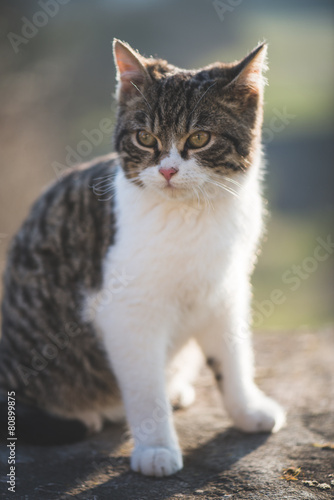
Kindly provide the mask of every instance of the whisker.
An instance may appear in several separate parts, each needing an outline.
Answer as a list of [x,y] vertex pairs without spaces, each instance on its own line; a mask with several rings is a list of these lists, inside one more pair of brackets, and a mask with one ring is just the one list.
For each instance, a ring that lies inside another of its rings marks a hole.
[[[222,185],[234,191],[234,189],[231,189],[235,186],[228,186],[223,182],[221,181],[230,180],[231,180],[234,185],[240,188],[243,188],[243,186],[236,181],[228,177],[212,174],[214,175],[206,176],[206,181],[213,183],[221,184]],[[235,191],[236,193],[238,192],[236,191]]]
[[94,183],[92,187],[95,189],[102,189],[102,190],[106,187],[110,187],[112,185],[110,179],[109,181],[105,180],[106,181],[102,181],[96,184],[95,185]]
[[216,182],[210,179],[207,179],[207,182],[220,188],[233,195],[238,198],[240,198],[239,193],[238,193],[229,187],[224,184],[220,182]]
[[110,183],[99,184],[95,184],[92,186],[91,187],[95,193],[103,192],[108,191],[115,188],[114,187],[113,184],[109,182]]
[[101,181],[98,183],[97,184],[101,183],[105,181],[109,181],[113,179],[113,175],[109,175],[111,174],[108,175],[94,178],[93,181]]
[[203,195],[204,200],[207,207],[207,208],[212,210],[213,212],[214,210],[214,208],[206,192],[204,187],[200,186],[198,186],[199,189]]
[[213,173],[215,174],[211,174],[209,179],[213,178],[213,180],[220,182],[222,179],[227,181],[233,184],[242,189],[244,188],[244,186],[234,179],[227,176],[223,176],[218,174]]
[[[110,195],[107,197],[99,197],[103,195],[103,194],[107,194],[105,193],[97,195],[99,196],[98,201],[108,201],[112,199],[115,195],[117,193],[114,193]],[[98,193],[93,193],[96,194]]]
[[[99,197],[99,201],[107,201],[113,198],[114,194],[115,186],[113,182],[113,176],[109,175],[107,176],[101,177],[93,179],[94,184],[88,186],[93,190],[93,194]],[[100,198],[107,194],[107,193],[111,192],[113,193],[109,196],[105,198]],[[98,182],[94,182],[95,181],[100,181]]]
[[192,186],[192,189],[195,194],[197,198],[198,208],[200,207],[200,199],[198,193],[198,192],[195,186]]
[[224,185],[226,184],[220,183],[216,183],[216,186],[220,187],[228,192],[232,194],[238,198],[239,198],[239,193],[234,190],[228,186]]
[[211,200],[206,191],[204,186],[203,185],[203,190],[204,190],[207,196],[208,202],[211,208],[211,211],[214,212],[215,210],[214,205],[213,205]]
[[239,187],[242,189],[244,188],[244,186],[234,179],[227,177],[224,176],[223,179],[230,182]]
[[202,186],[197,186],[198,190],[202,193],[205,204],[207,207],[207,198],[205,193],[204,193],[202,188],[200,187]]

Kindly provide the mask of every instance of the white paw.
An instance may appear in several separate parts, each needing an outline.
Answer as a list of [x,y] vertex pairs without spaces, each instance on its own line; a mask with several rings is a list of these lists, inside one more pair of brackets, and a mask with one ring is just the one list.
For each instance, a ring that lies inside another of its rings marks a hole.
[[270,398],[261,393],[256,396],[256,397],[249,400],[250,401],[237,411],[234,410],[230,412],[236,427],[245,432],[276,432],[285,424],[285,412],[279,404]]
[[195,391],[194,387],[190,384],[185,383],[183,384],[178,386],[171,398],[173,406],[175,406],[181,408],[185,408],[189,406],[194,402],[195,398]]
[[180,449],[160,447],[152,447],[138,446],[133,451],[131,459],[131,467],[134,471],[139,472],[145,475],[158,477],[167,476],[175,473],[183,467],[182,455]]

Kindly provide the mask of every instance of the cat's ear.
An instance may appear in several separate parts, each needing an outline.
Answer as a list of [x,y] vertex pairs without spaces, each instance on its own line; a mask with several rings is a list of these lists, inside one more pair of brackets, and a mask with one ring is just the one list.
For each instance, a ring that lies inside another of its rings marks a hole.
[[122,42],[118,39],[114,39],[113,45],[115,65],[116,65],[118,86],[116,94],[119,98],[120,93],[130,94],[136,91],[136,87],[140,87],[149,77],[149,76],[144,63],[145,58],[138,53],[137,53],[126,43]]
[[241,88],[245,88],[254,93],[262,93],[264,87],[266,83],[266,79],[264,73],[267,68],[267,44],[264,42],[257,46],[256,48],[234,67],[235,75],[229,85]]

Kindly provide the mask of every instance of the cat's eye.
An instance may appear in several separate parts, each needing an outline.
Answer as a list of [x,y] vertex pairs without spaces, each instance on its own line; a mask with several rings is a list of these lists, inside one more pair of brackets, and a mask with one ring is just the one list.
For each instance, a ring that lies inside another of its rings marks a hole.
[[139,144],[145,147],[152,148],[157,144],[157,139],[150,133],[144,130],[139,130],[137,133],[136,137]]
[[196,149],[201,148],[205,146],[209,143],[211,136],[209,132],[203,131],[199,131],[190,135],[187,140],[187,144],[189,148]]

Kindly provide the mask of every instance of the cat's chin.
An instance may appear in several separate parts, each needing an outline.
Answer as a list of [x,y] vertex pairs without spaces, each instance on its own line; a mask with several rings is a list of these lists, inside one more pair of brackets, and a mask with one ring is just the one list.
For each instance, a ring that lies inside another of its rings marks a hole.
[[160,194],[163,198],[168,200],[185,201],[191,201],[197,199],[193,191],[188,188],[185,188],[173,186],[165,186],[163,187],[154,187],[154,191]]
[[197,203],[201,200],[201,196],[196,195],[195,190],[196,189],[192,189],[188,186],[184,187],[181,185],[173,185],[169,184],[164,185],[152,183],[144,183],[144,186],[150,191],[156,195],[166,200],[171,200],[187,202],[192,202],[192,201]]
[[147,187],[157,195],[165,200],[167,200],[186,203],[192,206],[193,205],[197,207],[208,206],[209,204],[222,199],[227,196],[231,196],[230,194],[223,191],[212,193],[208,192],[202,188],[203,189],[199,189],[197,185],[192,189],[188,186],[189,187],[173,186],[162,186],[151,185]]

